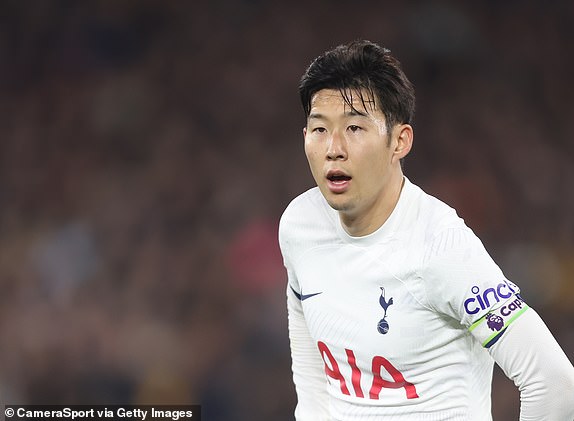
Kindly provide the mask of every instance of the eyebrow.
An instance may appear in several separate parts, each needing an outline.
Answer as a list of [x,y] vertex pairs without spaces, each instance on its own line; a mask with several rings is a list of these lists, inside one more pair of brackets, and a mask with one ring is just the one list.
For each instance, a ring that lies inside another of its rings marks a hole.
[[[352,109],[348,111],[343,112],[346,117],[358,116],[361,117],[366,117],[369,115],[365,112],[362,112],[355,109]],[[329,119],[322,114],[320,113],[310,113],[308,117],[308,119],[320,119],[327,120]]]

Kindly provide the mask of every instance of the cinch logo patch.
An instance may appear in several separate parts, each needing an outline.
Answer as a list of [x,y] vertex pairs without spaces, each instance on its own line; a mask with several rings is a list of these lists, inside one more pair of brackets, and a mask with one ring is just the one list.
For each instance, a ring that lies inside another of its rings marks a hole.
[[467,314],[471,315],[479,313],[482,310],[488,309],[496,303],[503,301],[509,298],[514,294],[519,293],[519,288],[511,282],[507,280],[504,280],[494,288],[488,288],[483,291],[476,285],[471,288],[472,297],[468,298],[464,301],[464,307]]
[[475,337],[479,339],[484,347],[488,348],[494,344],[501,336],[509,325],[528,309],[528,306],[519,294],[514,294],[511,298],[506,301],[503,305],[489,312],[474,323],[469,330]]

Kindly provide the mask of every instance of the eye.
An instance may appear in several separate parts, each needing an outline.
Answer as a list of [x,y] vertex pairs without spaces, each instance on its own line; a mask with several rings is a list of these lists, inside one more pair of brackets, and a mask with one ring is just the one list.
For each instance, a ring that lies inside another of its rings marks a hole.
[[359,131],[363,129],[359,126],[355,125],[350,125],[349,127],[348,125],[348,130],[349,130],[354,133],[358,132]]
[[317,128],[313,128],[312,131],[314,133],[324,133],[326,132],[326,128],[322,127],[315,127]]

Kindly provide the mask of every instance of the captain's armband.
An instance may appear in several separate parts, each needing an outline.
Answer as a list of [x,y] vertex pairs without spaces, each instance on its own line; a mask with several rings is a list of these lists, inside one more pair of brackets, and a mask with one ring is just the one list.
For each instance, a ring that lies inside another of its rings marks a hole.
[[488,348],[492,346],[504,333],[507,328],[519,317],[526,311],[529,307],[519,294],[515,293],[503,303],[495,308],[491,308],[488,312],[470,326],[469,330],[473,336],[479,340],[483,347]]

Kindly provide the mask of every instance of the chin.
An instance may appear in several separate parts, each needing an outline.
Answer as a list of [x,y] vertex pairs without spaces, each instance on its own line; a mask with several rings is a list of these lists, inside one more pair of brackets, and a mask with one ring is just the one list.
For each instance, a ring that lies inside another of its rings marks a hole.
[[343,195],[338,195],[333,197],[333,195],[329,195],[331,196],[326,196],[326,199],[329,205],[335,210],[341,212],[352,210],[353,207],[351,203],[347,198],[341,197]]
[[330,191],[328,187],[324,185],[319,185],[320,190],[323,196],[331,208],[337,211],[344,211],[349,210],[353,208],[352,203],[352,199],[349,194],[349,192],[346,192],[337,194]]

